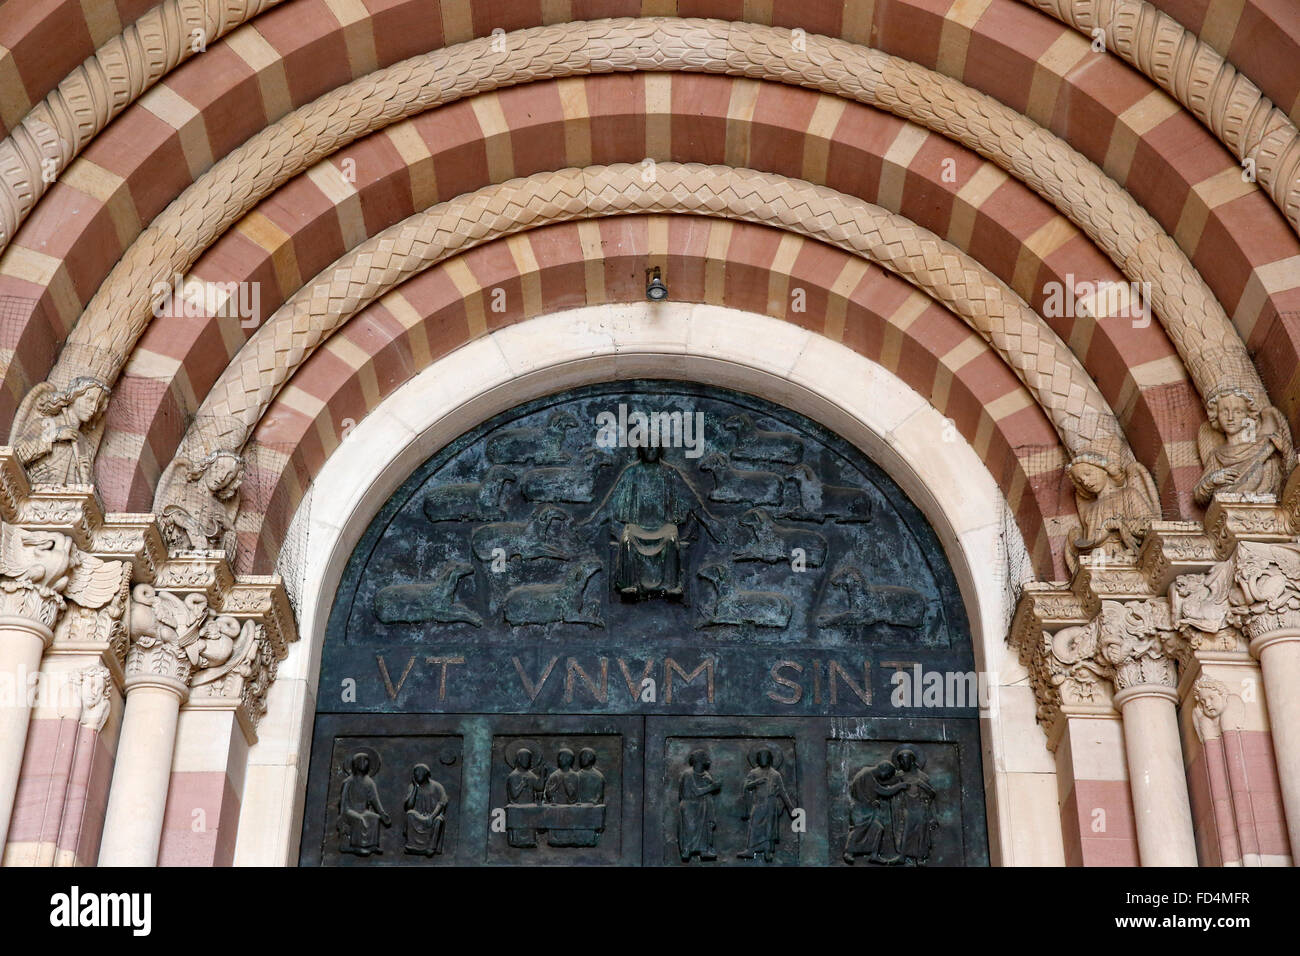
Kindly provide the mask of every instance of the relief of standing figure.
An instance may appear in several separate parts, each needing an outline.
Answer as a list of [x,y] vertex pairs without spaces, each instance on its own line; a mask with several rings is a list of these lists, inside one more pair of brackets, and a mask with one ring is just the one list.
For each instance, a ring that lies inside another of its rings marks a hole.
[[531,807],[538,804],[538,799],[546,788],[546,769],[543,762],[534,770],[535,753],[525,746],[516,751],[512,762],[508,756],[506,761],[512,768],[507,778],[507,839],[509,847],[530,848],[537,846],[536,826],[511,826],[511,807]]
[[374,755],[373,764],[370,753],[358,752],[352,756],[350,773],[343,783],[340,794],[338,827],[341,839],[340,852],[363,856],[382,853],[379,843],[380,825],[391,826],[391,819],[384,809],[372,774],[378,771],[378,756]]
[[933,804],[937,793],[924,770],[925,758],[918,749],[908,743],[895,748],[891,758],[898,771],[898,777],[903,786],[898,794],[892,798],[893,833],[897,850],[906,865],[921,866],[927,863],[932,848],[932,832],[937,826],[933,818]]
[[405,815],[405,852],[409,854],[431,856],[441,853],[445,823],[445,812],[448,806],[447,790],[432,777],[430,769],[426,764],[416,764],[412,772],[412,783],[404,803]]
[[779,752],[766,747],[759,747],[748,756],[753,768],[746,777],[743,788],[746,810],[741,819],[748,822],[748,835],[746,848],[737,855],[742,859],[754,859],[760,855],[765,862],[771,862],[779,838],[782,813],[793,813],[795,805],[787,790],[779,768],[781,760]]
[[690,753],[687,768],[680,774],[678,792],[678,842],[680,858],[685,863],[695,856],[704,861],[716,860],[717,856],[713,841],[716,822],[714,797],[721,791],[721,785],[715,781],[710,772],[711,760],[707,751],[699,749]]

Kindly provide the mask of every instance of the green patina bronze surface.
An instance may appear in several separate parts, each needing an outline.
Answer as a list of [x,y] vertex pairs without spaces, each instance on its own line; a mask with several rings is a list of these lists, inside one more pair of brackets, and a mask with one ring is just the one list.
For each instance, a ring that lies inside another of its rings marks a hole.
[[795,413],[742,394],[678,383],[632,382],[579,389],[513,409],[454,441],[419,468],[381,510],[354,551],[335,597],[323,656],[302,862],[363,865],[465,863],[844,864],[873,867],[986,863],[974,665],[967,621],[952,571],[930,526],[891,480],[854,447]]

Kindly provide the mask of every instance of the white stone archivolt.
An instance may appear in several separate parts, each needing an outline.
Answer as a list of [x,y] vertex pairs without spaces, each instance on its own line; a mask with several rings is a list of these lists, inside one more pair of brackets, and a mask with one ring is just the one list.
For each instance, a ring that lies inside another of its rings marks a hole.
[[954,569],[971,624],[977,668],[997,687],[991,712],[982,728],[992,861],[1006,865],[1060,865],[1064,861],[1054,762],[1035,720],[1035,701],[1024,670],[1005,643],[1021,567],[1028,576],[1028,559],[1001,492],[972,447],[945,426],[945,419],[892,373],[842,345],[776,319],[721,307],[680,303],[638,304],[579,308],[535,318],[489,334],[442,358],[403,385],[356,425],[323,466],[293,520],[280,568],[296,597],[300,640],[280,668],[257,744],[250,751],[235,858],[236,865],[281,865],[296,862],[315,700],[337,689],[318,687],[320,657],[329,608],[350,553],[378,510],[417,466],[450,440],[492,416],[528,400],[588,383],[643,377],[706,382],[763,397],[810,417],[860,447],[897,482],[933,524]]

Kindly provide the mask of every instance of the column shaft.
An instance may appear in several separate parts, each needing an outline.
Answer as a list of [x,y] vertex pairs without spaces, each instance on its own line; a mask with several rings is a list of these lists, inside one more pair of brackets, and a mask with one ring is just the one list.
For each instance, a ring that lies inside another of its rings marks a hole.
[[1176,709],[1177,693],[1173,688],[1157,685],[1138,685],[1118,691],[1114,699],[1123,716],[1125,746],[1136,821],[1139,850],[1142,866],[1197,866],[1193,824],[1183,763]]
[[180,704],[187,694],[186,688],[172,681],[128,678],[126,705],[108,803],[99,859],[100,866],[153,866],[157,863],[173,757]]
[[9,688],[0,687],[0,701],[0,847],[8,831],[24,754],[31,711],[31,689],[28,683],[39,671],[42,654],[53,638],[52,632],[39,623],[18,618],[0,618],[0,680],[9,684]]
[[1268,714],[1292,855],[1294,860],[1300,846],[1300,630],[1274,631],[1254,639],[1250,647],[1252,654],[1259,658],[1263,678]]

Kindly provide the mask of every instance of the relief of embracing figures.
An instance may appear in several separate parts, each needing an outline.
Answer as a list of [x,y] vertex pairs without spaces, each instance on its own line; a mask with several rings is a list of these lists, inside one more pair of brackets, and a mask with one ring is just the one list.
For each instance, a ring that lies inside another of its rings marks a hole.
[[852,777],[848,787],[851,803],[850,826],[842,859],[851,866],[860,857],[873,864],[920,866],[926,865],[931,854],[934,831],[939,827],[934,818],[934,803],[938,794],[924,770],[925,755],[910,743],[895,747],[890,759],[862,768]]

